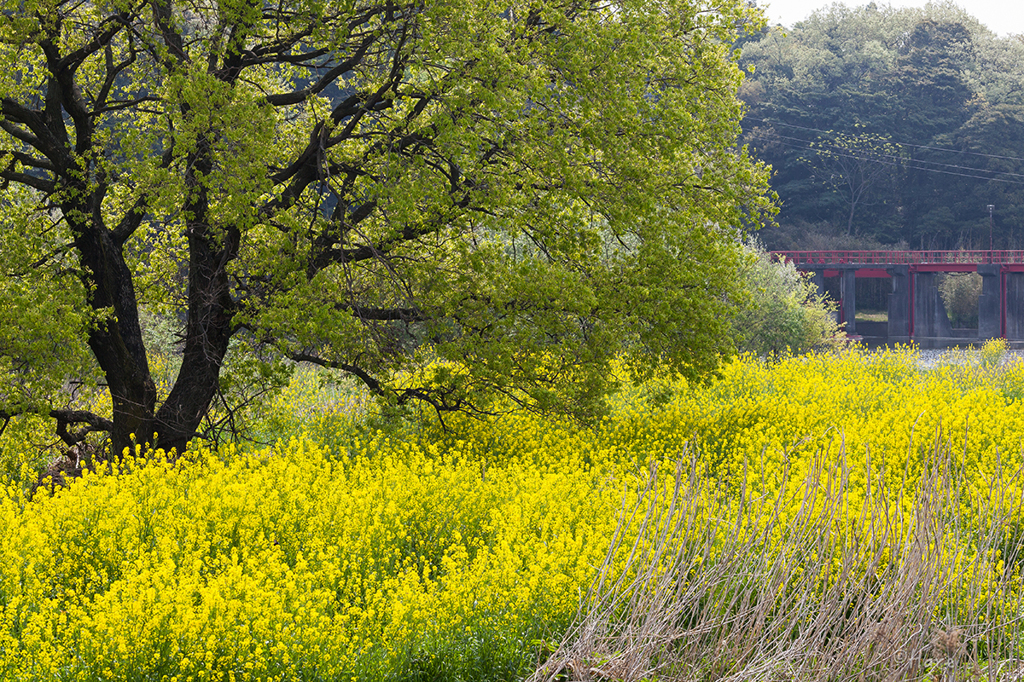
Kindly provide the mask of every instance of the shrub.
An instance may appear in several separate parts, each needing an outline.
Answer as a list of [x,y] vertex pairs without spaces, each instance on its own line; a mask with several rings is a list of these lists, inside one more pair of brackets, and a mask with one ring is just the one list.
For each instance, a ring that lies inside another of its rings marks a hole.
[[763,356],[777,356],[790,352],[798,354],[836,344],[841,334],[835,315],[836,305],[819,292],[806,274],[799,272],[792,263],[775,261],[757,242],[743,246],[746,257],[741,273],[749,298],[740,309],[734,321],[733,330],[739,350]]
[[976,272],[965,273],[944,273],[939,282],[939,290],[948,315],[950,323],[953,328],[977,328],[979,316],[979,300],[982,288],[982,278]]

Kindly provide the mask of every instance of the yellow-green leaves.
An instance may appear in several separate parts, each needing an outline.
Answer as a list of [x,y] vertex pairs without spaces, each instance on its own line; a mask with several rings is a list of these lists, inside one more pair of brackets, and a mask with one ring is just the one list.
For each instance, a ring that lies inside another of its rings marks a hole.
[[[708,375],[729,348],[724,319],[737,285],[727,243],[737,229],[771,212],[765,171],[737,149],[740,71],[730,50],[738,20],[754,16],[740,0],[626,0],[614,5],[478,0],[397,3],[356,0],[278,4],[233,0],[183,7],[165,0],[135,5],[116,2],[12,6],[9,14],[46,25],[41,32],[6,24],[19,38],[3,48],[13,66],[0,80],[6,126],[0,129],[1,178],[36,190],[16,200],[57,209],[67,224],[66,247],[85,260],[76,274],[88,305],[107,316],[89,338],[113,394],[116,450],[139,428],[173,433],[179,447],[197,431],[215,393],[232,335],[244,335],[243,347],[347,369],[391,400],[425,398],[444,408],[484,409],[497,396],[511,396],[526,407],[599,414],[610,359],[624,353],[639,376],[663,369],[693,377]],[[143,304],[179,323],[184,340],[179,388],[156,403],[138,316]],[[416,374],[434,361],[471,363],[468,379]]]

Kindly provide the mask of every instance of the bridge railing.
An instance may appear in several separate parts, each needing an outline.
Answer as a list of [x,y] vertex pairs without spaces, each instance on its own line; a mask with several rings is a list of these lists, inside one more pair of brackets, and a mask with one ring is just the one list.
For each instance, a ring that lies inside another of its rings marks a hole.
[[1024,264],[1024,250],[937,250],[903,251],[820,250],[822,251],[776,251],[772,252],[775,257],[789,261],[797,265],[899,265],[940,264]]

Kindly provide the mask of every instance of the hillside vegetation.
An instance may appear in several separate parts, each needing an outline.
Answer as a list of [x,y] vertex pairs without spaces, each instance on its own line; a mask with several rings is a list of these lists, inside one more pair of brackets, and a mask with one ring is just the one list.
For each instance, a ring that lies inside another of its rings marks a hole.
[[953,2],[930,2],[923,8],[897,8],[874,2],[857,8],[835,3],[790,28],[774,27],[742,41],[742,64],[753,70],[739,92],[748,107],[743,124],[746,139],[756,156],[774,167],[773,186],[782,201],[778,227],[763,234],[770,249],[867,248],[899,245],[916,249],[1020,248],[1024,241],[1024,43],[1020,36],[998,37]]

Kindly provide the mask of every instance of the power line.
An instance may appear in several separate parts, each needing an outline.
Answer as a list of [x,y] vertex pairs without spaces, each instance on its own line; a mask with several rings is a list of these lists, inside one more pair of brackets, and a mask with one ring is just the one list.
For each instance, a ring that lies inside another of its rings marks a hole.
[[[908,161],[894,155],[868,156],[853,154],[846,150],[838,151],[842,148],[830,148],[829,153],[841,157],[906,168],[923,172],[928,172],[1009,184],[1024,185],[1024,180],[1019,181],[1000,176],[1011,176],[1024,179],[1024,174],[1013,173],[1006,171],[999,171],[927,161],[919,159]],[[813,141],[790,137],[777,135],[773,138],[760,134],[759,138],[772,141],[787,147],[803,150],[814,150]],[[989,173],[994,175],[980,175],[915,165],[921,163],[938,165],[961,170],[969,170],[978,173]],[[791,140],[803,143],[798,145],[779,140]],[[1012,159],[1013,157],[993,157]],[[882,160],[886,158],[893,159],[892,161]]]
[[[931,165],[960,170],[972,171],[982,173],[991,173],[995,175],[1008,176],[1024,179],[1024,174],[1018,173],[965,166],[954,164],[950,164],[922,159],[915,159],[909,160],[893,154],[881,154],[858,150],[850,150],[834,144],[828,146],[831,154],[846,155],[853,153],[864,155],[856,157],[865,160],[871,160],[876,158],[891,159],[897,162],[902,162],[905,167],[910,163]],[[774,137],[760,136],[765,140],[781,139],[794,141],[808,144],[807,149],[814,149],[813,145],[815,141],[810,141],[798,138],[776,134]],[[918,170],[929,170],[929,169],[917,166]]]
[[[937,168],[926,168],[905,163],[901,164],[894,161],[883,161],[877,158],[861,157],[852,154],[848,154],[837,152],[833,152],[836,156],[861,161],[865,161],[895,167],[899,166],[913,170],[918,170],[927,173],[940,173],[944,175],[951,175],[995,182],[1004,182],[1008,184],[1019,184],[1024,185],[1024,181],[1005,178],[985,176],[986,175],[975,175],[944,170]],[[795,150],[814,150],[812,146],[794,144],[786,142],[778,142],[784,146],[795,148]],[[996,172],[994,171],[982,171],[985,172]]]
[[[892,143],[902,146],[933,151],[938,151],[950,153],[970,155],[996,159],[1024,162],[1024,158],[1012,156],[988,154],[983,153],[926,145],[922,145],[904,142],[892,141]],[[778,125],[791,128],[826,134],[833,134],[836,132],[811,127],[803,126],[765,119],[751,117],[750,120],[757,121],[771,125]]]

